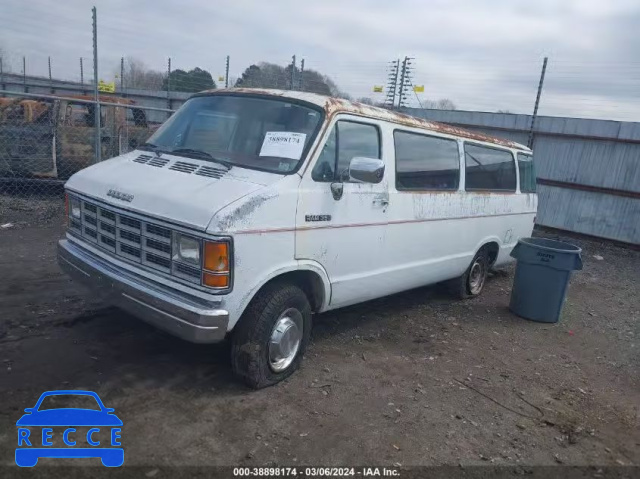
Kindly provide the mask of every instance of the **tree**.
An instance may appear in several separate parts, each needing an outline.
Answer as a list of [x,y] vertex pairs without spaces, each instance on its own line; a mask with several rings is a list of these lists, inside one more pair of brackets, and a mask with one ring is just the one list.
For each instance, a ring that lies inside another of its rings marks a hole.
[[367,105],[374,105],[374,101],[371,98],[367,97],[361,97],[356,100],[356,101]]
[[123,81],[125,88],[129,88],[149,90],[161,90],[165,75],[159,71],[150,69],[140,60],[133,57],[125,57],[124,62],[124,81]]
[[256,88],[289,89],[291,81],[290,66],[287,69],[272,63],[262,62],[258,64],[252,64],[243,72],[241,76],[236,82],[235,86],[239,87]]
[[435,109],[446,110],[455,110],[457,109],[455,105],[451,100],[447,99],[441,99],[436,102],[436,104]]
[[[273,63],[262,62],[260,63],[251,65],[244,71],[239,79],[235,83],[236,87],[258,88],[291,89],[292,69],[292,65],[287,65],[285,68]],[[350,99],[349,95],[339,89],[333,80],[327,76],[313,69],[309,69],[301,71],[297,66],[294,72],[294,89],[325,95]]]
[[2,59],[2,69],[4,73],[11,71],[11,64],[10,64],[7,51],[2,47],[4,46],[0,45],[0,59]]
[[168,77],[165,76],[162,86],[163,90],[179,91],[186,92],[197,92],[210,89],[215,89],[216,85],[211,75],[208,71],[196,67],[192,70],[186,71],[179,69],[172,71]]

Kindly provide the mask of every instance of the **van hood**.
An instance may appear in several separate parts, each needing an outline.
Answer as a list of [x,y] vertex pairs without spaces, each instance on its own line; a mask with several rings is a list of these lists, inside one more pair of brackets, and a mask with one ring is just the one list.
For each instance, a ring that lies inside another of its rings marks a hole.
[[166,154],[157,155],[146,151],[134,151],[130,153],[90,166],[73,175],[65,185],[68,190],[92,197],[114,206],[204,231],[215,213],[225,206],[241,198],[281,179],[281,175],[236,167],[227,168],[219,163]]

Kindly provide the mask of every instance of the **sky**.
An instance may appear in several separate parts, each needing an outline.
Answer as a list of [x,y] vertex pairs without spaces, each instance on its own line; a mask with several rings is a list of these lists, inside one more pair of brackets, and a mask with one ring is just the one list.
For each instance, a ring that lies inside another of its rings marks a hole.
[[103,0],[87,1],[0,0],[0,47],[5,65],[9,64],[13,71],[22,72],[22,55],[27,57],[27,74],[47,75],[47,57],[51,57],[54,77],[79,80],[79,57],[84,57],[85,79],[90,72],[92,55],[91,6],[97,5],[100,79],[112,80],[123,55],[140,59],[150,68],[165,71],[170,56],[173,68],[191,69],[197,66],[210,71],[215,78],[223,74],[226,54],[231,56],[231,77],[238,77],[249,64],[265,61],[286,65],[294,54],[305,59],[305,66],[329,75],[341,89],[356,97],[369,97],[379,102],[385,95],[373,92],[373,86],[386,84],[388,62],[407,56],[413,57],[412,84],[425,86],[425,93],[410,93],[409,106],[418,106],[428,100],[450,99],[460,110],[532,112],[544,56],[550,57],[539,110],[540,115],[568,116],[640,121],[640,0],[407,0],[324,0],[313,2],[286,0],[257,1],[235,0]]

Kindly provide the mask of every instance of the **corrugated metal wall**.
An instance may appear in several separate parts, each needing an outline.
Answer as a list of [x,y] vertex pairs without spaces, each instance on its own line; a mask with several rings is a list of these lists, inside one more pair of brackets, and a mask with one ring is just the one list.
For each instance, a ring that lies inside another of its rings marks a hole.
[[[539,210],[537,221],[539,225],[640,245],[640,123],[567,118],[539,117],[536,123],[533,150],[538,176]],[[406,109],[407,114],[437,121],[453,124],[472,130],[514,140],[523,144],[527,144],[531,116],[526,115],[457,111]]]

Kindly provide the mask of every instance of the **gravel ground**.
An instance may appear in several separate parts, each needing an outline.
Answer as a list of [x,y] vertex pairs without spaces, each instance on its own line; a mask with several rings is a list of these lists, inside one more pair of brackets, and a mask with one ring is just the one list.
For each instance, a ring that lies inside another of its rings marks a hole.
[[[301,370],[284,383],[261,391],[249,391],[232,379],[226,345],[192,345],[156,330],[122,312],[99,303],[64,276],[56,265],[54,245],[63,232],[61,199],[31,201],[0,198],[0,224],[14,223],[0,233],[0,465],[14,464],[15,421],[45,390],[66,388],[95,390],[124,422],[125,464],[147,466],[150,472],[164,465],[403,465],[638,465],[640,461],[640,294],[640,252],[601,242],[573,238],[568,241],[583,247],[584,270],[574,275],[560,323],[552,324],[533,323],[515,317],[507,308],[514,269],[510,268],[492,275],[481,298],[455,302],[437,287],[423,288],[314,317],[313,339]],[[77,463],[95,464],[98,460],[84,459]]]

